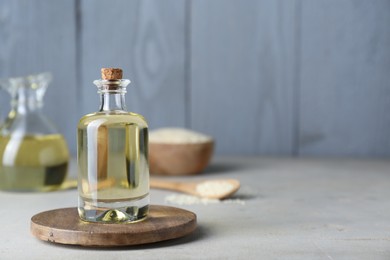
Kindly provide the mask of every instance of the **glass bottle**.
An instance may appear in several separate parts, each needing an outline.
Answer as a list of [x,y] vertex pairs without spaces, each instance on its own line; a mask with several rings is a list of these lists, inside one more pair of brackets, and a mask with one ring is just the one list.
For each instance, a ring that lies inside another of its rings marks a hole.
[[59,188],[66,178],[69,158],[69,152],[66,142],[63,137],[49,120],[42,114],[43,98],[48,85],[51,80],[51,76],[48,72],[24,77],[4,79],[0,81],[0,86],[11,94],[11,110],[0,128],[0,189],[4,190],[23,191],[47,191]]
[[122,70],[110,68],[102,70],[102,79],[94,81],[100,95],[101,104],[98,112],[86,115],[80,119],[78,126],[78,148],[77,152],[78,164],[78,180],[79,202],[78,210],[80,218],[85,221],[110,223],[133,222],[144,219],[147,215],[149,204],[149,178],[148,155],[148,130],[147,123],[141,115],[126,111],[125,102],[126,87],[131,81],[122,78]]

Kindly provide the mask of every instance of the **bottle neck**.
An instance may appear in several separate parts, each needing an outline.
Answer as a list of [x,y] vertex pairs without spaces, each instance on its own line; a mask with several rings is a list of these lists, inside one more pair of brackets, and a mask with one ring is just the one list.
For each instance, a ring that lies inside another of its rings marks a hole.
[[14,114],[20,114],[35,113],[40,111],[43,105],[43,98],[47,87],[52,78],[51,73],[40,73],[42,74],[31,75],[24,77],[11,78],[3,80],[0,80],[0,87],[8,91],[11,96],[11,112]]
[[121,92],[102,92],[104,93],[100,93],[100,101],[101,99],[100,107],[99,111],[126,111],[125,97],[125,93]]
[[43,98],[42,94],[35,90],[28,89],[24,88],[19,88],[13,97],[11,101],[11,106],[12,110],[16,112],[18,114],[23,114],[34,113],[40,111],[43,105],[42,96]]
[[94,83],[98,88],[98,93],[100,94],[100,98],[101,102],[99,111],[126,111],[125,99],[126,87],[131,81],[124,79],[119,80],[95,80]]

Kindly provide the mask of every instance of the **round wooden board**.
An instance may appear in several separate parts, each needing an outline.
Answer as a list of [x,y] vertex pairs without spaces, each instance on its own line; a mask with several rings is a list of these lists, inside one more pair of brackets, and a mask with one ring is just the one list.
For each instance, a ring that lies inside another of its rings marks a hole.
[[81,221],[78,214],[77,208],[64,208],[47,211],[34,215],[31,219],[31,233],[39,239],[55,243],[86,246],[97,247],[108,247],[138,245],[157,242],[181,237],[189,234],[195,230],[196,226],[196,215],[189,211],[173,207],[155,205],[151,205],[149,211],[148,217],[144,220],[136,223],[116,224],[93,223]]

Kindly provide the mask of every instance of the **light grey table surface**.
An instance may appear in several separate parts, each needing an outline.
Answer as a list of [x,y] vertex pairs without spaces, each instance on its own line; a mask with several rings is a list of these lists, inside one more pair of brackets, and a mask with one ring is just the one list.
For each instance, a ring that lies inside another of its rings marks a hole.
[[[111,249],[86,248],[53,244],[36,239],[30,233],[30,218],[35,214],[49,209],[77,206],[77,190],[69,190],[46,193],[20,193],[0,192],[1,212],[1,228],[0,259],[390,259],[390,160],[324,159],[295,159],[223,157],[215,159],[206,173],[196,177],[174,178],[187,180],[217,178],[238,178],[242,184],[240,191],[230,200],[223,203],[182,205],[178,205],[167,202],[166,198],[174,193],[169,191],[151,190],[151,203],[180,207],[195,212],[198,218],[198,228],[192,235],[179,239],[142,246]],[[73,169],[71,175],[76,175]]]

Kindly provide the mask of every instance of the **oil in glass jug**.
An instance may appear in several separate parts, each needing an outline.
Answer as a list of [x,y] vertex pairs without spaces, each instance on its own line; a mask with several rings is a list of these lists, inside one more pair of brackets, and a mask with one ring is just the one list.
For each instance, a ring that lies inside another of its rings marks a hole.
[[49,191],[59,188],[66,178],[69,158],[69,151],[65,140],[50,121],[43,115],[42,111],[44,94],[48,85],[51,80],[51,74],[47,73],[40,74],[23,77],[4,79],[0,81],[1,88],[7,91],[11,96],[11,110],[4,122],[0,127],[0,189],[4,190],[19,191]]
[[93,222],[112,223],[135,222],[144,219],[148,213],[149,203],[149,178],[148,155],[148,128],[147,123],[141,115],[127,111],[125,104],[126,87],[131,81],[122,78],[122,70],[117,68],[103,68],[102,73],[102,79],[95,80],[94,84],[98,87],[101,102],[99,111],[82,117],[78,125],[78,147],[77,151],[78,165],[78,181],[79,201],[78,210],[80,218],[85,221]]

